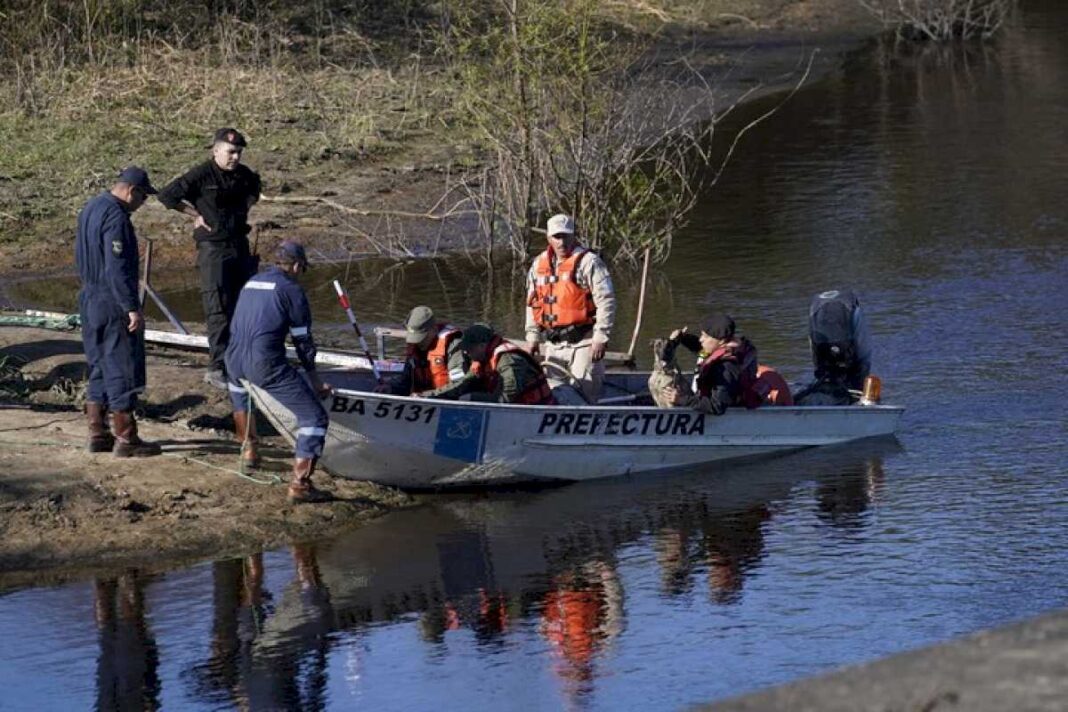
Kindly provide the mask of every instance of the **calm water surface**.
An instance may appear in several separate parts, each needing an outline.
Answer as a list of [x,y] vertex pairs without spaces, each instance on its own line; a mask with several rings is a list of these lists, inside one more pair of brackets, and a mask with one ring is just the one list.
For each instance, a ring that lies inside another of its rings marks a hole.
[[[601,482],[536,492],[439,497],[338,539],[148,577],[133,570],[57,588],[16,591],[0,599],[0,709],[152,708],[177,709],[676,709],[757,689],[1036,614],[1068,604],[1068,336],[1068,189],[1068,15],[1052,2],[1030,4],[1019,25],[996,44],[901,58],[880,50],[852,58],[840,75],[808,88],[753,135],[655,278],[643,340],[721,307],[732,312],[769,361],[797,381],[808,371],[804,315],[813,292],[842,284],[856,288],[870,314],[886,399],[908,407],[897,442],[866,444],[669,477]],[[389,269],[380,263],[353,266],[347,279],[367,321],[398,322],[413,302],[428,301],[460,323],[488,316],[517,334],[519,287],[499,272],[489,288],[483,269],[460,258]],[[637,282],[618,271],[624,324],[632,322]],[[332,319],[329,285],[314,287],[321,321]]]

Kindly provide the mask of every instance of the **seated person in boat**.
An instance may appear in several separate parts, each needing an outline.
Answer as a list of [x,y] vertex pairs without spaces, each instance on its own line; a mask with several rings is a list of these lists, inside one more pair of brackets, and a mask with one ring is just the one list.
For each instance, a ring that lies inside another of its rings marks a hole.
[[673,385],[665,387],[657,399],[657,403],[666,402],[677,406],[693,408],[703,412],[721,416],[729,406],[753,408],[766,404],[792,405],[788,385],[773,369],[758,364],[757,349],[746,337],[736,335],[734,319],[725,314],[717,314],[707,319],[699,336],[687,333],[686,326],[672,333],[670,339],[698,354],[692,392]]
[[377,387],[377,392],[395,395],[433,397],[439,389],[447,388],[463,379],[467,373],[470,363],[463,353],[460,343],[463,332],[459,329],[437,321],[431,307],[420,305],[412,309],[406,323],[406,336],[407,348],[403,371],[398,377]]
[[521,347],[506,340],[486,324],[475,324],[464,329],[460,347],[472,365],[463,380],[437,390],[429,397],[455,399],[463,398],[476,401],[541,405],[555,404],[543,368]]

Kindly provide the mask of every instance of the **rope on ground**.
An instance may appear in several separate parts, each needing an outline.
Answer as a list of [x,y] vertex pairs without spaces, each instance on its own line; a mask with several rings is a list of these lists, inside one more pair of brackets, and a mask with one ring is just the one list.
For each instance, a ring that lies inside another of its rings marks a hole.
[[[35,445],[46,446],[51,446],[74,447],[71,443],[56,441],[31,441],[27,440],[13,441],[8,441],[0,440],[0,445],[21,446]],[[2,431],[6,433],[11,431]]]
[[0,433],[23,431],[42,428],[59,423],[67,423],[82,419],[80,415],[72,418],[56,419],[35,425],[10,428],[0,429]]
[[[162,455],[169,457],[182,459],[208,468],[227,472],[254,483],[269,486],[283,484],[284,480],[277,475],[272,473],[261,479],[233,469],[181,453],[175,453],[163,452]],[[77,449],[83,447],[70,442],[59,441],[31,440],[10,441],[0,440],[0,446],[56,446]],[[26,430],[32,427],[42,427],[40,426],[28,426],[30,427],[4,430],[0,432],[10,432],[14,430]]]
[[268,486],[280,484],[284,482],[281,478],[274,474],[269,474],[266,479],[261,479],[236,470],[193,457],[180,453],[175,453],[163,452],[162,455],[170,457],[179,458],[213,469],[224,471],[242,478],[254,483]]

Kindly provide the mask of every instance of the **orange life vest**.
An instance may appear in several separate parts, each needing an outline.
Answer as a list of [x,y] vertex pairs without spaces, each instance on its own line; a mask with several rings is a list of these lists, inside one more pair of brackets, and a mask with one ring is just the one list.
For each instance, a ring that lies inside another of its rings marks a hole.
[[542,368],[527,352],[518,346],[497,336],[488,346],[490,357],[486,365],[478,369],[477,373],[482,382],[483,389],[489,393],[495,392],[501,379],[497,367],[500,356],[505,353],[518,354],[535,367],[538,377],[534,382],[528,385],[524,391],[519,394],[514,403],[533,405],[548,405],[556,404]]
[[542,329],[547,329],[594,324],[596,311],[591,290],[588,285],[583,286],[578,283],[578,270],[583,257],[590,253],[586,248],[576,247],[568,257],[556,260],[555,269],[549,249],[542,253],[535,262],[533,290],[527,301],[532,310],[535,323]]
[[409,349],[408,358],[413,360],[413,394],[442,387],[451,382],[448,364],[448,350],[453,340],[461,336],[462,332],[458,329],[439,323],[437,337],[432,347],[427,353],[425,358],[420,354],[416,345],[411,345]]
[[784,406],[795,405],[788,385],[784,378],[773,368],[760,364],[757,369],[757,375],[750,390],[746,394],[746,404],[750,409],[764,405],[780,405]]

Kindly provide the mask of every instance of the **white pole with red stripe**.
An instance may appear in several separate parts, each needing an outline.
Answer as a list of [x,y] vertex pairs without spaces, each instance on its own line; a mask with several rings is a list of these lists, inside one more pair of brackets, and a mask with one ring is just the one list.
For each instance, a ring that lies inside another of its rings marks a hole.
[[369,361],[373,372],[376,379],[381,383],[382,379],[375,361],[370,351],[366,341],[358,325],[348,296],[344,289],[338,280],[334,280],[333,285],[337,294],[339,303],[346,313],[349,321],[355,332],[365,356]]

